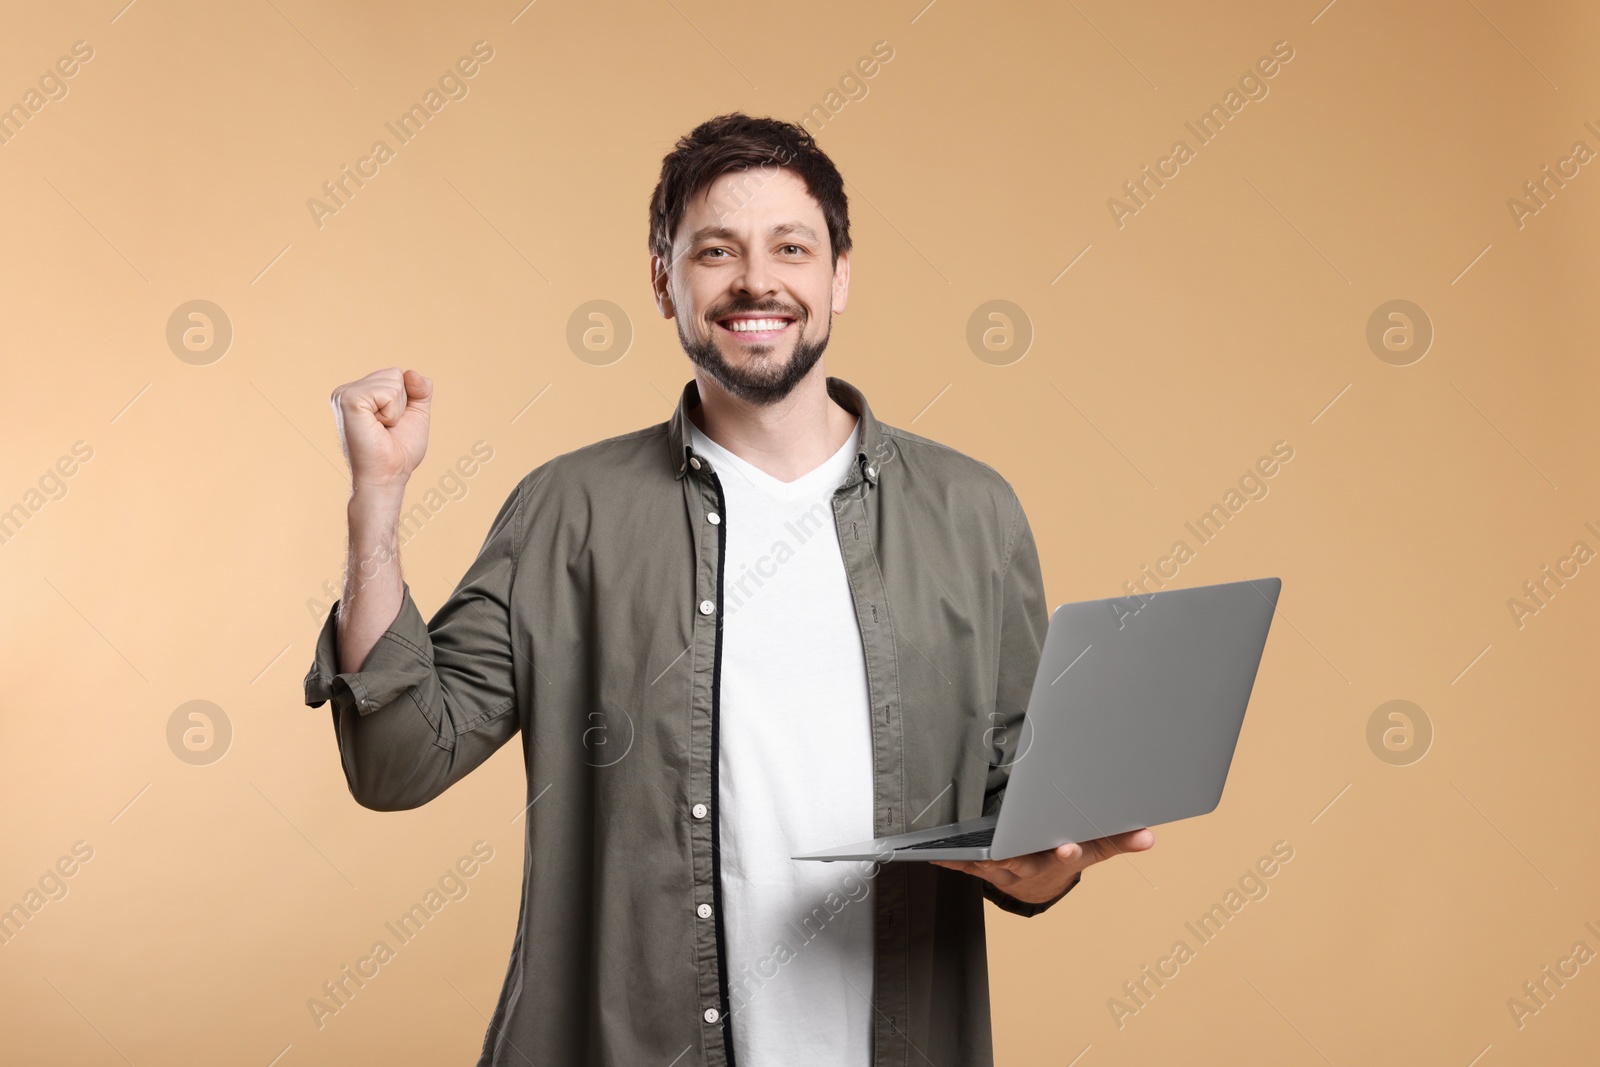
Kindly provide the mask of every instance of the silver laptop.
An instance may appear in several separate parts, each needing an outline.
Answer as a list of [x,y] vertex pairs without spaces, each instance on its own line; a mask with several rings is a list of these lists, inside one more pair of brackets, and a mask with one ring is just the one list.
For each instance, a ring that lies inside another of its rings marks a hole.
[[1002,802],[997,814],[795,856],[795,860],[957,860],[1002,859],[1206,814],[1219,804],[1280,590],[1280,578],[1266,578],[1060,605],[1052,614]]

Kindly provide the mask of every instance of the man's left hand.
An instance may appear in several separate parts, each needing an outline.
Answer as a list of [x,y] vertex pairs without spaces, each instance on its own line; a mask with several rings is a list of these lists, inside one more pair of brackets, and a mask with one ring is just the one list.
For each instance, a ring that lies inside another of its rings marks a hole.
[[1000,860],[958,861],[928,861],[935,865],[965,872],[986,880],[1011,897],[1026,903],[1042,903],[1053,899],[1064,891],[1078,873],[1089,866],[1121,853],[1145,851],[1154,845],[1154,834],[1148,827],[1079,843],[1067,843],[1052,849]]

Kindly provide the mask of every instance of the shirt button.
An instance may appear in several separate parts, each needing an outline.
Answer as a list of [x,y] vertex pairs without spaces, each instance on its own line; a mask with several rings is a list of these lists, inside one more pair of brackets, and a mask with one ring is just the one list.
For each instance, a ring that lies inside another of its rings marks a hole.
[[699,605],[699,612],[704,615],[709,615],[713,613],[715,609],[715,604],[710,600],[702,600]]
[[877,473],[875,467],[870,465],[866,468],[866,472],[869,477],[875,477]]
[[703,1014],[705,1021],[709,1023],[715,1023],[719,1017],[719,1011],[715,1008],[706,1008]]
[[703,803],[695,803],[691,809],[693,817],[697,819],[701,819],[705,818],[708,812],[707,806]]
[[720,524],[721,520],[720,515],[714,512],[708,514],[707,519],[710,524],[715,525]]
[[697,913],[700,918],[711,918],[713,910],[710,904],[703,903],[697,906]]
[[701,463],[699,459],[692,456],[689,460],[690,466],[697,470],[701,468]]

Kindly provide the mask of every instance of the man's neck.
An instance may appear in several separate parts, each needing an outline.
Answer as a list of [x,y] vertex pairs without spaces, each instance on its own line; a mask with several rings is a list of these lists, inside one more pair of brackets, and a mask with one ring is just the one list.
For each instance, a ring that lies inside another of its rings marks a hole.
[[689,418],[711,440],[779,481],[790,482],[817,468],[841,448],[854,429],[857,417],[838,404],[827,392],[824,366],[820,360],[788,396],[774,405],[754,405],[730,395],[698,366],[694,370],[701,403],[688,411]]

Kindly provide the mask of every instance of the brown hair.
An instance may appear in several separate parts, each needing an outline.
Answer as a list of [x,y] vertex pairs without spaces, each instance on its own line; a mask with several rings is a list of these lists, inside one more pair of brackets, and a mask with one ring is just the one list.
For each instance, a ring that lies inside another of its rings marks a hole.
[[795,123],[769,118],[758,118],[735,112],[709,119],[678,140],[673,151],[663,158],[660,177],[650,201],[649,250],[670,267],[673,237],[689,201],[725,173],[752,168],[787,168],[800,176],[825,216],[834,265],[840,254],[850,250],[848,207],[840,173],[806,130]]

